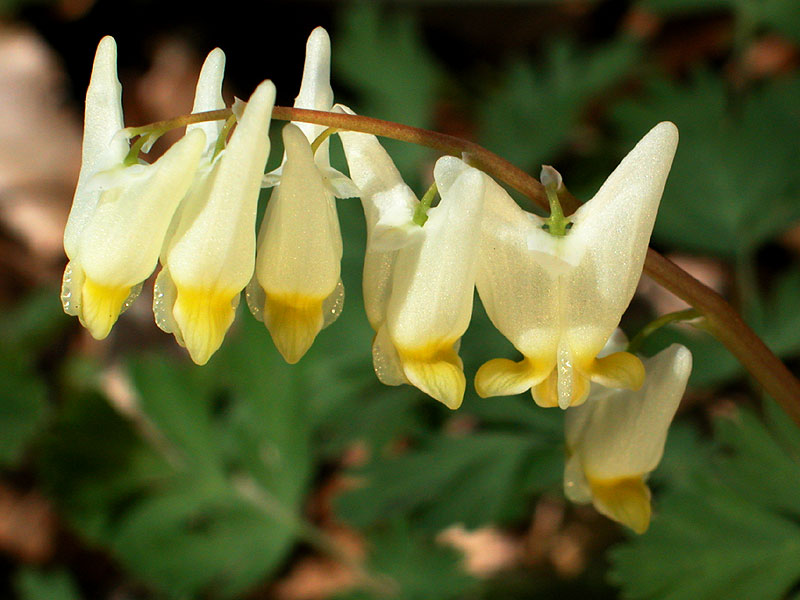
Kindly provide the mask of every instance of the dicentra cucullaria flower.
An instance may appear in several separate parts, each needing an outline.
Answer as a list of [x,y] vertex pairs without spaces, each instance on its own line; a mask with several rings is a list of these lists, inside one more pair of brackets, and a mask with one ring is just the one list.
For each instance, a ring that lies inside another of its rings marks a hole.
[[368,237],[363,282],[365,305],[370,323],[377,333],[373,343],[373,361],[378,378],[387,385],[411,384],[453,409],[460,407],[465,389],[463,364],[458,354],[458,345],[471,317],[484,189],[486,177],[455,157],[442,157],[435,164],[434,176],[441,198],[439,205],[429,210],[427,220],[421,228],[412,221],[418,201],[374,136],[343,131],[340,135],[354,184],[359,187],[367,223]]
[[[263,320],[277,348],[287,362],[296,364],[307,351],[320,331],[339,317],[343,305],[344,291],[340,276],[342,251],[342,241],[334,196],[356,196],[357,192],[345,177],[330,167],[328,156],[328,139],[313,149],[312,144],[324,129],[321,125],[288,123],[283,130],[285,154],[284,162],[279,171],[267,177],[268,185],[276,185],[271,195],[259,233],[255,274],[247,292],[248,305],[256,318]],[[296,108],[330,111],[333,103],[333,93],[330,84],[330,40],[325,29],[316,28],[308,39],[303,77],[300,92],[294,104]]]
[[128,164],[129,142],[120,131],[124,126],[121,99],[121,87],[117,77],[117,45],[112,37],[104,37],[98,45],[86,99],[81,171],[64,235],[64,245],[69,261],[64,274],[61,297],[65,313],[76,315],[95,339],[105,339],[120,314],[138,294],[142,283],[154,270],[172,215],[191,184],[204,144],[203,132],[195,132],[186,136],[153,164],[141,164],[135,159]]
[[545,231],[546,220],[522,210],[500,186],[490,181],[486,191],[486,205],[481,234],[477,288],[490,319],[524,356],[521,362],[494,358],[479,369],[475,381],[476,390],[482,397],[517,394],[530,389],[538,405],[568,407],[584,403],[592,381],[611,387],[635,389],[641,386],[645,375],[640,359],[624,351],[597,358],[631,300],[640,277],[657,210],[678,141],[677,128],[667,121],[653,128],[620,163],[594,197],[568,218],[571,223],[562,237]]
[[[255,221],[262,178],[270,147],[268,133],[275,96],[275,88],[271,81],[264,81],[253,92],[227,146],[217,153],[217,140],[222,129],[218,122],[189,125],[187,135],[205,130],[208,140],[191,188],[179,208],[161,255],[162,269],[155,283],[154,308],[156,321],[163,330],[174,334],[177,341],[186,347],[195,364],[205,364],[221,344],[235,316],[240,294],[252,277],[255,260]],[[225,57],[220,49],[210,53],[203,67],[197,86],[193,112],[204,112],[225,107],[221,94]]]
[[626,525],[640,534],[648,528],[651,515],[650,491],[645,481],[661,460],[669,427],[682,398],[692,366],[692,356],[688,349],[678,344],[674,344],[643,362],[647,373],[642,389],[636,391],[602,388],[595,385],[585,405],[567,410],[565,417],[567,459],[564,476],[564,488],[567,498],[578,503],[593,503],[597,510],[612,519]]

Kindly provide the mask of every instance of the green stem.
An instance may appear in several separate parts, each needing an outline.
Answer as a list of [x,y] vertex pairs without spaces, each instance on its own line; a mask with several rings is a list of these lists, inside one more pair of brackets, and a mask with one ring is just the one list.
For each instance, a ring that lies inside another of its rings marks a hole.
[[212,160],[225,148],[228,136],[231,130],[237,122],[236,115],[232,115],[227,118],[221,130],[216,143]]
[[313,141],[311,145],[312,153],[316,153],[319,148],[330,136],[338,131],[335,127],[328,127]]
[[128,153],[123,162],[124,166],[129,166],[139,164],[139,155],[143,147],[150,137],[146,135],[142,135],[132,144]]
[[627,351],[634,354],[639,351],[646,338],[659,329],[668,324],[683,321],[694,320],[702,315],[695,309],[687,309],[680,311],[666,314],[654,320],[641,329],[631,340],[628,345]]
[[366,571],[362,563],[346,552],[328,535],[287,508],[265,488],[261,486],[250,476],[240,475],[233,480],[234,486],[240,496],[268,516],[289,529],[299,538],[320,552],[334,559],[349,569],[362,587],[382,598],[394,597],[396,593],[396,583],[387,577],[373,575]]
[[560,237],[565,236],[570,222],[564,215],[558,195],[557,191],[554,187],[546,186],[546,192],[550,207],[550,215],[544,227],[552,235]]
[[434,198],[438,192],[437,184],[434,182],[425,193],[416,208],[412,219],[414,223],[420,226],[424,226],[428,218],[427,213],[431,206]]

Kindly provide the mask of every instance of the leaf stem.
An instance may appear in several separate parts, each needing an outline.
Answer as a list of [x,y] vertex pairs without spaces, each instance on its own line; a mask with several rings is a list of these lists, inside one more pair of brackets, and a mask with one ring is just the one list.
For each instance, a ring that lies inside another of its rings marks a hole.
[[431,206],[434,198],[438,192],[437,183],[433,182],[420,201],[416,208],[412,219],[414,223],[420,226],[424,226],[428,218],[427,213]]
[[359,585],[381,598],[393,597],[396,592],[396,583],[387,577],[371,575],[364,567],[362,563],[340,547],[330,536],[287,508],[265,488],[257,483],[251,476],[240,474],[233,479],[233,485],[241,497],[270,517],[289,529],[299,538],[320,552],[334,559],[349,569],[354,575]]
[[627,351],[634,354],[640,349],[647,337],[659,329],[671,323],[696,319],[702,315],[695,309],[688,309],[666,314],[661,316],[644,326],[631,340],[628,345]]

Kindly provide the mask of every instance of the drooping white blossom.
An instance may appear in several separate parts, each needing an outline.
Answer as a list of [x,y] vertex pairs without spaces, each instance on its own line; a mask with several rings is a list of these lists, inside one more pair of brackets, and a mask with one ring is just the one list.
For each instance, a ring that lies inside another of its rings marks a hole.
[[463,365],[458,353],[458,346],[471,318],[473,295],[485,176],[454,157],[442,157],[435,165],[434,176],[441,198],[440,204],[428,211],[428,219],[421,228],[412,221],[418,201],[374,136],[342,132],[341,137],[353,181],[360,189],[368,230],[363,285],[367,315],[376,335],[373,345],[373,362],[380,381],[390,385],[410,383],[454,410],[461,404],[465,388]]
[[520,363],[505,359],[490,360],[479,369],[474,384],[482,397],[515,394],[531,389],[534,400],[541,405],[566,407],[583,403],[589,391],[590,380],[612,387],[635,389],[641,386],[645,374],[639,359],[625,351],[597,358],[631,300],[640,277],[657,210],[678,141],[677,128],[667,121],[654,127],[621,162],[594,197],[570,216],[571,226],[562,237],[545,231],[546,220],[522,210],[500,186],[489,181],[481,236],[477,288],[491,321],[524,356]]
[[64,236],[65,251],[70,261],[65,270],[61,294],[64,311],[77,317],[96,339],[105,339],[120,314],[138,294],[142,283],[154,271],[164,238],[175,210],[191,184],[206,139],[201,131],[192,132],[176,143],[159,159],[152,164],[141,164],[135,158],[128,164],[129,143],[120,130],[124,127],[121,100],[121,88],[117,76],[117,53],[115,40],[107,35],[98,46],[86,99],[81,171]]
[[593,503],[598,511],[640,533],[647,529],[651,516],[650,491],[645,481],[661,460],[669,427],[682,398],[692,368],[692,356],[688,349],[678,344],[674,344],[644,362],[646,375],[643,386],[637,391],[602,388],[596,385],[584,405],[566,410],[565,421],[567,456],[564,478],[565,495],[571,500],[580,503]]
[[[342,241],[335,201],[336,196],[355,196],[357,192],[347,178],[330,167],[328,156],[328,139],[312,149],[312,144],[323,131],[325,127],[306,123],[288,123],[283,130],[285,155],[282,167],[267,178],[269,185],[275,185],[259,233],[255,274],[248,288],[247,298],[252,314],[265,323],[277,348],[287,362],[296,363],[307,352],[320,330],[337,319],[343,307],[344,289],[341,280]],[[308,39],[304,69],[300,92],[294,104],[296,108],[330,111],[333,103],[333,93],[330,84],[330,40],[324,28],[316,28]]]
[[[161,256],[162,268],[156,281],[154,307],[156,321],[163,330],[174,334],[178,342],[185,346],[196,364],[205,364],[220,346],[234,318],[241,292],[252,277],[255,260],[255,221],[261,182],[270,147],[268,133],[275,96],[275,88],[271,81],[264,81],[253,92],[227,146],[215,155],[221,123],[192,124],[189,131],[205,130],[208,139],[197,175],[176,216]],[[224,108],[221,91],[224,68],[224,54],[218,49],[208,55],[198,82],[193,112],[202,112]]]

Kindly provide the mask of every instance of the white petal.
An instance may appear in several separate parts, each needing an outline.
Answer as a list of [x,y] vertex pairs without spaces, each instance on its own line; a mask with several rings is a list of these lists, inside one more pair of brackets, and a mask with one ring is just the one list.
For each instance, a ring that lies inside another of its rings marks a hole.
[[[198,113],[212,111],[226,108],[222,95],[222,86],[226,61],[224,52],[217,47],[209,53],[203,65],[197,82],[192,113]],[[187,132],[196,129],[202,129],[206,136],[206,154],[211,154],[215,148],[220,133],[224,124],[221,120],[194,124],[187,126]]]
[[[294,107],[299,108],[326,111],[330,111],[333,104],[333,93],[330,83],[330,76],[331,54],[330,39],[326,30],[321,27],[316,27],[309,36],[306,47],[306,54],[301,85],[299,93],[295,100]],[[320,133],[325,130],[325,126],[308,123],[297,122],[296,125],[303,131],[309,142],[313,142]],[[327,140],[317,152],[327,157]]]
[[147,278],[155,268],[162,243],[173,214],[192,182],[205,140],[201,131],[186,136],[176,143],[155,163],[142,169],[140,176],[121,185],[105,191],[91,219],[87,224],[78,243],[77,259],[89,278],[107,285],[134,285]]
[[166,260],[172,276],[178,286],[187,285],[205,289],[220,288],[243,290],[252,275],[255,258],[255,239],[254,226],[261,180],[269,151],[268,133],[275,93],[273,82],[265,81],[253,93],[228,145],[210,173],[195,185],[186,201],[181,221],[166,250]]
[[325,182],[315,160],[308,140],[297,126],[290,122],[283,128],[283,139],[286,152],[280,184],[273,190],[260,231],[255,276],[264,293],[265,304],[261,315],[277,347],[287,362],[294,363],[301,359],[321,329],[337,317],[341,308],[343,290],[340,279],[342,242],[334,197]]
[[585,347],[596,354],[616,327],[631,299],[640,278],[657,210],[678,141],[678,131],[672,123],[664,122],[653,128],[622,161],[593,198],[578,210],[572,217],[574,225],[565,238],[567,243],[585,249],[586,254],[565,283],[569,290],[568,301],[562,308],[562,319],[568,326],[565,333],[569,344],[576,349]]
[[401,250],[396,260],[391,299],[389,303],[387,320],[391,336],[398,347],[413,348],[438,340],[449,340],[453,344],[467,328],[471,314],[485,182],[483,174],[458,160],[445,157],[437,161],[434,173],[442,199],[438,206],[429,211],[422,238]]
[[601,399],[592,397],[582,406],[569,409],[566,414],[565,429],[568,445],[579,458],[587,476],[598,481],[645,475],[654,470],[662,456],[669,426],[682,398],[692,365],[691,353],[685,347],[675,344],[644,361],[647,374],[644,385],[639,391],[617,390]]
[[126,137],[115,137],[124,126],[121,99],[122,90],[117,75],[117,54],[116,43],[112,37],[106,36],[99,43],[94,60],[90,82],[86,95],[86,99],[81,169],[73,201],[64,236],[64,246],[68,257],[72,258],[77,250],[77,244],[83,229],[95,210],[100,194],[97,190],[86,190],[87,183],[96,172],[108,169],[120,164],[127,154],[129,148]]

